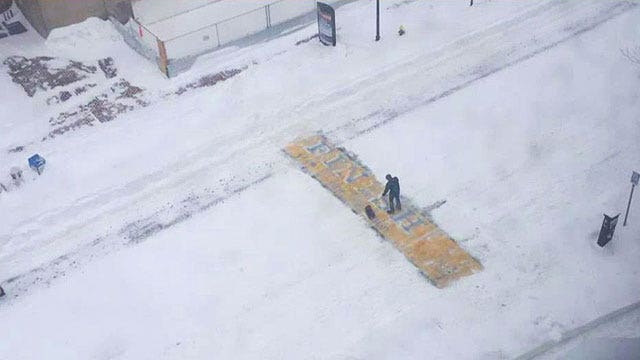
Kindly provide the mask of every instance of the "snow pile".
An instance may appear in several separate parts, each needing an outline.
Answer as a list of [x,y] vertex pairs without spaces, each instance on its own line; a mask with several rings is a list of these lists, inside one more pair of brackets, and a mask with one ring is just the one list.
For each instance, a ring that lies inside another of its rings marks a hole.
[[65,27],[52,30],[45,43],[48,48],[57,52],[64,52],[69,57],[86,58],[88,57],[93,59],[106,56],[113,52],[113,46],[117,43],[122,42],[122,38],[109,21],[93,17],[83,22]]

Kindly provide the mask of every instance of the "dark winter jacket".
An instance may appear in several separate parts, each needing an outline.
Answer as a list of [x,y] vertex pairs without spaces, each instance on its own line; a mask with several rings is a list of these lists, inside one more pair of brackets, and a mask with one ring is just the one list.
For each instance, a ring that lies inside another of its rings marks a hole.
[[393,195],[399,196],[400,192],[399,179],[396,177],[391,178],[393,179],[388,180],[383,193],[382,196],[384,196],[389,192]]

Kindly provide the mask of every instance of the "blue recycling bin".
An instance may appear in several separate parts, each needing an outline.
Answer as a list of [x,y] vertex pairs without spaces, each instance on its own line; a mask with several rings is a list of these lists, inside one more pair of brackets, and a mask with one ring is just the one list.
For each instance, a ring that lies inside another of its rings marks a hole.
[[42,172],[46,163],[46,161],[43,157],[38,154],[35,154],[28,159],[29,167],[35,171],[40,175]]

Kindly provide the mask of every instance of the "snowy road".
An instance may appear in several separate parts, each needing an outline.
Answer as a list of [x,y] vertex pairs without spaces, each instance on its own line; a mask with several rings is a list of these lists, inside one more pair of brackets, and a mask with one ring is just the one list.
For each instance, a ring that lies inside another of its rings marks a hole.
[[[64,248],[47,252],[48,256],[65,254],[80,243],[102,235],[83,232],[83,229],[105,228],[97,224],[111,224],[125,216],[133,204],[149,202],[149,198],[175,198],[176,188],[193,190],[200,179],[215,177],[216,164],[243,163],[248,168],[269,168],[279,155],[277,151],[294,137],[323,129],[338,142],[352,138],[395,119],[398,115],[448,95],[500,70],[548,49],[617,15],[634,8],[636,4],[630,2],[572,1],[548,1],[525,9],[513,17],[463,37],[432,52],[415,56],[408,61],[371,69],[355,78],[350,74],[337,82],[332,78],[303,100],[296,99],[291,106],[279,106],[259,114],[247,115],[252,121],[225,128],[212,140],[198,148],[192,149],[177,162],[118,187],[80,198],[68,205],[22,220],[0,235],[0,243],[11,250],[6,252],[14,259],[0,257],[0,261],[10,264],[11,273],[5,276],[15,276],[33,267],[33,259],[28,259],[28,265],[17,263],[14,256],[48,244],[59,247],[61,237],[67,239]],[[275,77],[273,65],[265,64],[258,74],[244,75]],[[402,93],[397,96],[389,96],[386,89],[402,88]],[[80,222],[63,225],[77,214],[84,214]],[[52,231],[51,225],[61,228],[58,233]],[[172,117],[181,116],[173,112],[164,112]],[[254,175],[255,180],[266,173],[259,172]],[[77,243],[68,238],[82,237]],[[270,159],[265,163],[264,154],[269,154]],[[154,116],[167,117],[159,112]],[[339,112],[341,116],[330,116]]]
[[602,316],[582,326],[562,334],[560,339],[547,342],[517,357],[516,360],[540,359],[552,359],[561,356],[567,356],[567,352],[572,350],[581,343],[584,344],[595,339],[636,339],[640,332],[637,326],[640,322],[640,301]]
[[[104,125],[43,144],[55,165],[43,177],[57,192],[44,192],[42,181],[30,183],[22,199],[42,199],[40,208],[7,197],[0,242],[1,283],[13,295],[0,302],[0,315],[15,326],[1,333],[0,356],[79,358],[411,358],[423,353],[435,358],[510,358],[597,317],[638,300],[638,225],[619,229],[614,244],[603,252],[593,246],[592,231],[603,211],[614,211],[625,195],[628,169],[637,164],[639,125],[632,118],[639,110],[634,66],[613,55],[633,37],[639,15],[636,2],[564,1],[519,2],[481,1],[477,12],[458,16],[463,8],[448,2],[416,2],[388,10],[387,34],[391,34],[399,21],[408,21],[406,43],[389,38],[375,46],[364,42],[360,22],[372,3],[363,0],[343,8],[340,45],[330,51],[311,42],[295,48],[292,41],[313,33],[312,27],[270,43],[202,60],[193,70],[195,74],[226,66],[250,65],[247,71],[215,88],[160,102]],[[280,149],[294,137],[323,130],[355,153],[380,176],[389,170],[400,175],[405,193],[424,206],[447,200],[432,216],[486,266],[486,270],[443,292],[430,287],[391,245],[380,241],[365,224],[282,155]],[[101,166],[90,165],[76,147],[103,159]],[[420,26],[424,12],[446,32]],[[20,338],[38,338],[34,346],[23,347]],[[141,76],[136,79],[148,88],[157,83]],[[72,176],[84,180],[75,187],[66,186]],[[187,76],[172,81],[169,88],[189,80]],[[625,190],[614,186],[623,178]],[[144,165],[130,157],[144,157]]]

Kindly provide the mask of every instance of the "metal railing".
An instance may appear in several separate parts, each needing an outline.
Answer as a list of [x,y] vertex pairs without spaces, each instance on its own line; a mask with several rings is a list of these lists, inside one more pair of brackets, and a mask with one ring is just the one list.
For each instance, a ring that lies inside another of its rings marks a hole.
[[[202,53],[229,43],[249,35],[257,33],[280,23],[315,10],[315,0],[278,0],[261,7],[253,9],[220,21],[205,25],[193,30],[165,39],[164,38],[170,58],[177,58]],[[183,13],[177,16],[184,16],[189,13]]]
[[[316,0],[277,0],[267,4],[225,19],[200,26],[194,29],[173,36],[171,28],[181,29],[192,20],[196,23],[208,14],[202,10],[208,6],[219,5],[222,0],[218,0],[153,21],[145,25],[136,19],[132,19],[126,24],[117,26],[129,45],[144,56],[157,62],[164,74],[170,77],[171,68],[170,64],[177,60],[200,55],[240,39],[260,32],[279,24],[314,11],[316,6]],[[162,31],[153,32],[150,28],[162,28]],[[162,37],[157,34],[161,32],[166,34]]]

